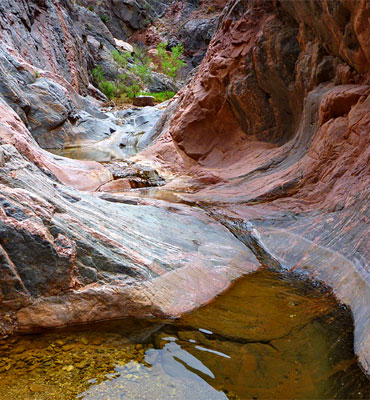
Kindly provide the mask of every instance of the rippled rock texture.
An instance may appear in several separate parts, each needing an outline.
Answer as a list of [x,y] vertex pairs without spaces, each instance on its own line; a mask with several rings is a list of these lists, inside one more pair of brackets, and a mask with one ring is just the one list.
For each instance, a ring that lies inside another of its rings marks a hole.
[[202,210],[182,205],[172,205],[164,202],[127,199],[123,196],[99,196],[76,191],[57,182],[54,176],[48,176],[17,152],[14,146],[4,144],[1,148],[2,159],[0,197],[1,206],[0,223],[0,258],[1,278],[0,294],[1,332],[7,334],[19,330],[28,330],[128,316],[175,316],[208,302],[218,293],[226,289],[232,280],[257,268],[258,263],[253,254],[222,225],[211,218]]
[[[2,46],[0,52],[0,200],[0,328],[2,335],[27,330],[135,315],[177,315],[209,301],[241,274],[257,268],[258,263],[253,254],[220,223],[215,221],[202,210],[183,205],[173,206],[160,201],[134,200],[104,192],[104,187],[113,190],[115,174],[97,162],[73,160],[49,153],[41,148],[60,147],[102,141],[110,135],[121,138],[124,129],[115,116],[102,113],[88,94],[91,89],[88,81],[87,68],[93,54],[88,47],[93,41],[85,29],[95,29],[94,39],[105,36],[108,47],[110,39],[102,24],[85,24],[90,11],[67,0],[46,1],[2,2],[0,18]],[[135,145],[140,140],[146,145],[160,133],[154,126],[162,111],[156,108],[157,115],[131,118],[127,123]]]
[[192,82],[182,92],[177,110],[168,120],[169,127],[154,147],[145,153],[158,165],[181,175],[170,184],[173,189],[193,188],[194,193],[181,196],[184,200],[197,202],[222,221],[243,241],[253,248],[261,261],[302,272],[329,284],[340,299],[351,306],[355,322],[355,348],[365,369],[369,370],[370,357],[369,318],[370,290],[369,247],[367,238],[369,234],[369,140],[370,126],[369,45],[370,31],[369,26],[370,4],[366,1],[249,1],[235,0],[228,3],[206,56]]
[[178,190],[177,204],[103,192],[101,188],[114,186],[112,173],[99,163],[71,160],[48,153],[38,146],[48,148],[51,142],[60,144],[99,141],[112,134],[119,139],[121,127],[95,106],[91,98],[80,96],[89,92],[87,69],[90,57],[97,56],[91,49],[99,36],[108,50],[111,37],[100,23],[92,36],[90,19],[89,9],[79,13],[71,1],[35,1],[1,2],[2,46],[0,53],[0,312],[0,330],[5,333],[129,316],[175,316],[206,303],[229,286],[234,279],[265,264],[299,271],[330,285],[340,300],[351,306],[355,323],[355,349],[365,370],[370,369],[369,315],[370,292],[369,263],[369,129],[370,122],[369,49],[370,29],[368,23],[370,8],[368,1],[294,1],[230,0],[225,8],[206,56],[197,72],[148,133],[151,139],[162,133],[153,146],[138,158],[153,165],[170,181],[162,191]]

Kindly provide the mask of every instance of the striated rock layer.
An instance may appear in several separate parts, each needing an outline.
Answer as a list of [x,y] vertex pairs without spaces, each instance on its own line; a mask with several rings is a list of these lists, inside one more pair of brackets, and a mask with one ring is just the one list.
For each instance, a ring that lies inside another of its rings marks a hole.
[[370,150],[370,50],[368,45],[370,37],[370,4],[366,1],[253,1],[233,0],[228,3],[206,56],[193,81],[181,92],[176,113],[167,116],[167,128],[157,143],[139,158],[150,158],[155,165],[178,175],[166,189],[180,190],[191,187],[193,192],[180,195],[185,200],[197,203],[222,222],[242,241],[254,249],[261,262],[268,262],[280,267],[302,272],[331,286],[340,300],[351,306],[355,324],[355,349],[365,370],[370,371],[370,250],[369,246]]
[[[110,37],[101,21],[86,24],[95,14],[69,0],[16,2],[8,1],[0,4],[0,77],[0,335],[12,333],[129,316],[175,316],[206,303],[242,274],[256,269],[259,264],[255,256],[220,223],[211,218],[202,210],[183,205],[172,205],[159,201],[134,200],[104,192],[117,188],[111,172],[98,162],[73,160],[51,154],[41,148],[101,142],[109,137],[113,149],[126,145],[124,139],[145,146],[159,133],[150,120],[159,118],[161,111],[156,108],[153,115],[136,116],[133,121],[127,119],[125,128],[117,124],[118,117],[102,113],[89,96],[81,96],[94,90],[88,82],[88,64],[94,53],[89,53],[89,45],[99,38],[108,49]],[[141,133],[132,138],[139,128]]]
[[[171,182],[157,190],[162,199],[171,191],[175,203],[105,192],[124,185],[125,181],[112,183],[113,176],[107,168],[95,162],[74,161],[48,153],[40,147],[101,141],[112,142],[121,137],[120,128],[95,106],[91,98],[80,96],[94,90],[88,84],[88,59],[95,56],[92,51],[84,58],[84,50],[100,49],[98,38],[108,50],[112,40],[102,24],[89,22],[95,13],[70,1],[34,0],[2,3],[0,17],[2,47],[0,51],[0,300],[0,332],[4,334],[128,316],[176,316],[208,302],[237,278],[264,265],[298,271],[331,286],[339,299],[352,308],[355,325],[355,350],[365,371],[369,372],[370,359],[369,270],[369,163],[370,97],[369,72],[370,6],[367,1],[305,1],[229,0],[205,58],[189,84],[167,109],[145,139],[145,144],[160,135],[155,144],[137,158],[143,162],[154,164]],[[63,32],[62,40],[51,40]]]

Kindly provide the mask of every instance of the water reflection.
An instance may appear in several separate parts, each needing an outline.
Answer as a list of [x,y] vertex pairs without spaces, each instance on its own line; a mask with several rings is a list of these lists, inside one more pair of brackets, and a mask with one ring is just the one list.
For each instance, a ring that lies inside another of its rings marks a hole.
[[260,271],[241,280],[230,290],[207,306],[176,321],[157,321],[127,320],[98,324],[40,335],[24,336],[0,342],[0,399],[66,400],[75,399],[101,400],[116,399],[290,399],[330,399],[341,398],[370,399],[370,383],[361,371],[353,354],[353,330],[349,311],[339,306],[333,297],[324,290],[293,278],[266,271]]
[[84,146],[82,147],[76,147],[60,149],[48,149],[48,151],[56,155],[65,157],[73,159],[82,160],[102,162],[107,162],[115,160],[125,160],[134,155],[138,153],[135,147],[128,146],[120,148],[121,147],[113,147],[108,150],[102,150],[98,148],[90,146]]
[[108,398],[117,399],[183,399],[183,400],[192,399],[206,400],[213,399],[227,399],[225,393],[216,390],[204,380],[201,376],[206,375],[214,379],[213,373],[200,361],[195,357],[182,349],[179,345],[174,342],[166,343],[163,348],[159,350],[153,349],[147,349],[144,361],[150,365],[146,366],[133,362],[131,362],[123,367],[117,366],[115,372],[109,379],[92,387],[77,397],[81,399],[92,400],[104,400]]

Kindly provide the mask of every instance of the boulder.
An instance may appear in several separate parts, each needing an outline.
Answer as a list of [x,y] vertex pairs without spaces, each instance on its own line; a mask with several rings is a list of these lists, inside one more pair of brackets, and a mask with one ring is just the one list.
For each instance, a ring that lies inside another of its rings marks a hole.
[[167,91],[171,91],[176,93],[179,89],[179,85],[172,79],[165,75],[161,73],[156,72],[152,72],[151,75],[151,79],[148,85],[148,89],[151,93],[155,93]]
[[138,96],[133,99],[133,105],[135,106],[144,107],[149,106],[153,106],[155,105],[153,96],[147,96],[141,95],[143,96]]
[[122,51],[128,52],[132,53],[134,50],[133,46],[127,42],[124,41],[119,39],[115,38],[115,43],[118,48]]

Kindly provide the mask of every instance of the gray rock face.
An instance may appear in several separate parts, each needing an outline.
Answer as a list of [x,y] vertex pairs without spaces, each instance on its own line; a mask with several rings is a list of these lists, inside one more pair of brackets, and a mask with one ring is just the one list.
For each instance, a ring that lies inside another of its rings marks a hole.
[[149,24],[156,19],[162,16],[176,0],[146,0],[142,1],[132,0],[105,0],[101,1],[95,0],[91,1],[83,0],[78,0],[78,3],[86,7],[90,7],[97,14],[103,18],[105,17],[107,25],[115,37],[124,40],[135,31],[145,28]]
[[[119,128],[108,137],[98,142],[94,143],[91,147],[107,152],[119,157],[121,150],[128,151],[132,155],[149,146],[161,132],[157,127],[163,113],[167,106],[168,101],[159,105],[152,107],[135,108],[119,111],[112,112],[107,114],[111,120],[117,122]],[[132,148],[132,152],[129,151]]]
[[[76,11],[81,21],[81,26],[85,31],[82,38],[83,41],[86,41],[88,36],[93,37],[98,43],[102,43],[106,48],[111,49],[115,48],[115,43],[114,38],[112,34],[108,28],[97,14],[86,7],[76,5]],[[93,56],[94,61],[97,59]]]
[[84,30],[79,21],[79,17],[72,2],[68,0],[61,3],[48,0],[43,1],[23,0],[17,1],[5,0],[0,2],[0,18],[1,40],[16,51],[18,55],[28,62],[36,66],[59,74],[67,79],[77,91],[83,92],[88,84],[88,52],[81,37]]
[[[76,191],[60,184],[48,177],[18,153],[13,146],[1,146],[6,162],[0,169],[0,257],[1,261],[0,312],[9,312],[13,319],[13,329],[27,330],[38,327],[51,327],[80,322],[134,315],[174,315],[210,300],[216,292],[223,289],[238,275],[255,269],[258,263],[252,254],[225,228],[207,217],[203,211],[182,205],[171,205],[170,210],[164,202],[148,201],[125,202],[124,198],[117,197],[114,202],[100,199],[96,196]],[[174,282],[184,279],[182,293],[175,291]],[[10,330],[5,321],[0,325],[4,333]],[[215,280],[217,288],[208,286],[210,278]]]
[[[27,120],[30,126],[30,129],[34,137],[41,147],[46,148],[53,148],[64,144],[66,135],[71,128],[71,123],[69,119],[76,111],[75,107],[62,86],[46,78],[42,78],[27,86],[30,93],[26,96],[30,104],[30,109],[27,115]],[[52,130],[54,134],[50,134]]]
[[203,58],[217,26],[218,18],[213,18],[211,19],[193,19],[188,21],[180,30],[178,36],[183,45],[186,50],[186,53],[192,57],[192,64],[194,68],[199,65]]
[[20,62],[9,52],[4,49],[0,49],[0,95],[8,105],[13,108],[28,127],[33,136],[42,148],[61,148],[66,146],[101,140],[121,129],[103,113],[89,100],[77,94],[69,84],[62,79],[43,71],[37,78],[36,70],[32,71],[32,66],[27,70],[24,62]]
[[151,80],[149,84],[148,83],[148,88],[149,92],[155,93],[159,92],[168,91],[172,91],[176,93],[179,89],[179,88],[173,80],[165,75],[160,73],[154,72],[152,72],[151,76]]

